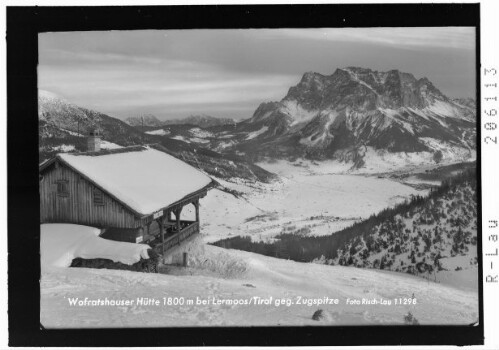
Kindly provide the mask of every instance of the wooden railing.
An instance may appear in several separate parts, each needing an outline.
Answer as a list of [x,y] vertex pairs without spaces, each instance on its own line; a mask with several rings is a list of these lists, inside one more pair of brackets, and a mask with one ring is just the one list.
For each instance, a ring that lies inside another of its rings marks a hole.
[[161,243],[157,244],[154,248],[157,252],[162,253],[163,251],[167,251],[178,245],[189,237],[199,232],[199,224],[200,223],[196,222],[191,223],[191,224],[172,236],[171,236],[164,240],[163,247]]

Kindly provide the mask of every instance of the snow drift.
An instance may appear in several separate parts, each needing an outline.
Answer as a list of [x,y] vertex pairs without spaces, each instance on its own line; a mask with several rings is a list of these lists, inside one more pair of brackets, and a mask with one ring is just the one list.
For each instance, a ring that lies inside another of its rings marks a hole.
[[111,241],[98,237],[100,230],[96,228],[87,226],[70,224],[41,224],[41,230],[40,243],[41,263],[42,267],[54,266],[59,267],[69,267],[73,259],[77,258],[90,259],[107,259],[129,265],[136,263],[142,258],[149,259],[147,251],[150,247],[144,244]]
[[[410,312],[422,325],[435,324],[470,324],[478,319],[478,296],[476,292],[431,282],[415,276],[393,272],[295,262],[236,250],[226,250],[199,242],[200,246],[189,251],[189,267],[176,269],[168,274],[145,274],[128,271],[85,269],[61,269],[43,272],[41,282],[41,323],[47,328],[156,327],[228,326],[371,325],[404,325],[404,316]],[[109,298],[115,300],[132,300],[136,303],[130,306],[78,307],[70,306],[68,299],[93,300]],[[153,298],[162,302],[166,298],[184,298],[183,300],[208,300],[207,304],[146,306],[137,304],[137,300]],[[390,300],[413,297],[417,298],[417,304],[408,305],[400,304],[388,306],[378,304],[364,305],[347,305],[347,299]],[[273,304],[218,304],[213,301],[266,299],[272,297]],[[338,299],[340,303],[333,305],[316,305],[308,301],[322,300],[326,297]],[[319,306],[325,314],[320,322],[313,320],[312,316]],[[292,304],[275,305],[275,300],[292,300]]]

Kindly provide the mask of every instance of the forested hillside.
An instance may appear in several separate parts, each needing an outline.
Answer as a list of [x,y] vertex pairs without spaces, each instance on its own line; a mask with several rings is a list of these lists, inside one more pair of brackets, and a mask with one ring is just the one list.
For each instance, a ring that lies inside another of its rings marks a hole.
[[444,182],[440,187],[436,188],[426,197],[417,196],[393,208],[389,208],[330,236],[314,237],[312,231],[303,232],[302,235],[285,233],[277,236],[275,242],[252,242],[249,237],[237,237],[216,242],[215,245],[227,248],[240,249],[297,261],[345,265],[360,267],[392,270],[414,274],[426,273],[448,268],[441,262],[448,258],[459,257],[459,266],[453,267],[457,269],[476,264],[477,228],[477,206],[476,171],[469,170]]
[[[445,268],[441,260],[446,258],[459,256],[464,258],[460,264],[467,265],[476,264],[477,226],[477,209],[476,180],[473,172],[462,175],[443,186],[427,198],[415,198],[406,209],[365,230],[362,234],[346,241],[337,251],[336,257],[325,262],[330,264],[351,265],[359,267],[368,267],[419,274]],[[459,265],[456,269],[466,267]]]

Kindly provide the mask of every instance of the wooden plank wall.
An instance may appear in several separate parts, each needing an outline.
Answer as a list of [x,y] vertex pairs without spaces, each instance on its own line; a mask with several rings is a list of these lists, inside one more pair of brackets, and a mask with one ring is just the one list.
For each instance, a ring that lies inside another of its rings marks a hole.
[[[96,205],[93,201],[93,194],[94,186],[72,170],[61,164],[57,167],[52,167],[43,174],[43,179],[40,183],[40,214],[42,223],[55,222],[63,222],[102,227],[115,227],[132,228],[141,226],[141,221],[137,219],[134,215],[120,204],[103,192],[104,205]],[[69,195],[65,197],[57,195],[57,180],[68,180]]]

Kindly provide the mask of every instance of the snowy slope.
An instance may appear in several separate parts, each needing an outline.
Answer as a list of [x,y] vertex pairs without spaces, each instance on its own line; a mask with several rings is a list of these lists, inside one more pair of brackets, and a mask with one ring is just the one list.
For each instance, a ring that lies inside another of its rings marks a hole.
[[41,224],[40,241],[41,264],[43,269],[53,267],[67,267],[71,265],[72,260],[76,258],[93,259],[100,258],[107,259],[129,265],[136,263],[142,258],[147,259],[149,258],[147,250],[151,248],[147,245],[113,241],[98,237],[101,232],[100,229],[88,226],[69,224]]
[[169,132],[163,129],[156,129],[158,130],[147,131],[144,133],[151,135],[155,135],[164,136],[169,134]]
[[123,148],[123,147],[119,145],[108,141],[102,140],[101,139],[100,145],[101,149],[116,149]]
[[[326,263],[385,269],[396,271],[406,272],[452,283],[458,283],[469,288],[477,289],[478,284],[477,255],[477,220],[476,179],[467,179],[435,193],[428,199],[415,200],[397,215],[379,220],[379,224],[369,227],[365,227],[361,235],[348,239],[338,250],[338,256]],[[458,278],[454,282],[453,277]]]
[[[240,251],[228,251],[215,247],[193,242],[194,247],[189,248],[189,268],[170,270],[168,275],[139,273],[113,270],[96,270],[80,268],[55,268],[43,272],[41,282],[41,323],[47,328],[140,327],[222,326],[333,325],[372,325],[403,324],[403,316],[411,312],[421,324],[470,324],[478,319],[478,293],[426,281],[420,278],[402,274],[337,266],[306,264],[271,258]],[[88,302],[105,299],[122,301],[129,300],[134,304],[115,306],[69,306],[69,300],[84,302],[86,297]],[[390,300],[392,305],[346,305],[347,299]],[[325,310],[330,316],[329,321],[314,321],[311,316],[319,308]],[[394,305],[394,298],[410,298],[414,296],[417,305]],[[163,298],[184,298],[184,305],[163,305]],[[338,300],[338,305],[314,305],[312,300],[324,300],[325,297]],[[137,298],[156,299],[161,305],[137,305]],[[255,303],[256,296],[270,301],[269,305]],[[206,305],[196,305],[196,300],[206,300]],[[277,306],[276,300],[281,298],[285,301]],[[187,305],[186,300],[193,300],[195,305]],[[304,304],[297,304],[299,296]],[[234,300],[239,304],[226,304]]]

